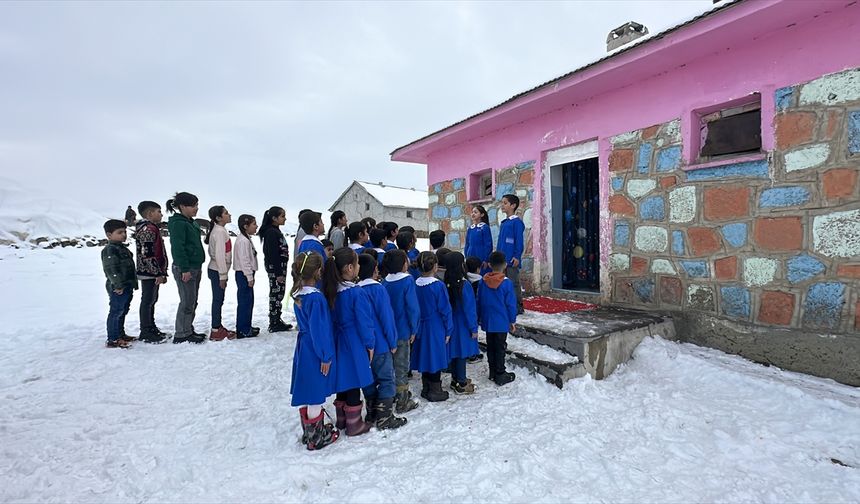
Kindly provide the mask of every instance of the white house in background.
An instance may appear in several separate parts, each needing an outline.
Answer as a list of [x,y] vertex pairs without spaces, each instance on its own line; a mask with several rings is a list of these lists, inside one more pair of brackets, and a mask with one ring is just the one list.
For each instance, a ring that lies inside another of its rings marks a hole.
[[382,182],[374,183],[359,181],[354,181],[329,208],[330,212],[341,210],[345,212],[349,222],[357,221],[365,217],[373,217],[377,222],[386,221],[395,222],[400,226],[412,226],[416,231],[417,238],[426,238],[428,234],[428,195],[425,189],[418,190],[411,188],[405,188],[386,185]]

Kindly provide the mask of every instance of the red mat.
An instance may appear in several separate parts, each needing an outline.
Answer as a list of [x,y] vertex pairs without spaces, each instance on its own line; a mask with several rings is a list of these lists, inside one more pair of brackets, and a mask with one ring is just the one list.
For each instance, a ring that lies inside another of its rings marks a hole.
[[525,298],[523,301],[524,308],[531,311],[535,311],[543,313],[552,314],[595,309],[599,306],[588,303],[558,299],[540,296]]

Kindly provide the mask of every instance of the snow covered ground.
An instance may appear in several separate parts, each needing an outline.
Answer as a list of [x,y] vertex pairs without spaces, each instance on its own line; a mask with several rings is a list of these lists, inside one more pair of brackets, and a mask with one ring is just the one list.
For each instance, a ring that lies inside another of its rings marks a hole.
[[[660,340],[644,340],[631,362],[604,381],[574,380],[563,391],[519,370],[518,381],[501,389],[489,384],[481,364],[470,365],[469,372],[480,388],[474,396],[453,396],[447,403],[423,404],[408,415],[410,423],[402,429],[342,440],[319,452],[307,452],[299,443],[298,413],[289,406],[289,380],[295,333],[263,334],[259,339],[189,345],[136,346],[128,351],[103,348],[106,297],[97,248],[16,251],[0,247],[0,453],[0,502],[300,502],[449,502],[453,501],[506,502],[860,502],[860,390],[829,381],[761,366],[716,351]],[[156,309],[161,328],[169,330],[178,298],[171,278]],[[208,326],[209,286],[203,283],[196,327],[202,331]],[[256,324],[265,327],[265,284],[257,286]],[[232,280],[224,313],[230,327],[236,310]],[[137,332],[137,295],[129,319],[129,333]]]

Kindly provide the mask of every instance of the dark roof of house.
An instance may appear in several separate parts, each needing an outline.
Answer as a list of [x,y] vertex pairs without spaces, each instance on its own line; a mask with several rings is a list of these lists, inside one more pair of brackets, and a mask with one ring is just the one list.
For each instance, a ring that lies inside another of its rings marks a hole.
[[557,83],[583,71],[598,65],[627,52],[660,39],[676,31],[743,2],[747,0],[730,0],[685,22],[667,29],[652,36],[631,43],[597,60],[515,95],[504,101],[494,106],[472,115],[450,125],[397,148],[389,154],[393,156],[398,151],[427,139],[442,132],[478,117],[486,113],[501,107],[531,93]]

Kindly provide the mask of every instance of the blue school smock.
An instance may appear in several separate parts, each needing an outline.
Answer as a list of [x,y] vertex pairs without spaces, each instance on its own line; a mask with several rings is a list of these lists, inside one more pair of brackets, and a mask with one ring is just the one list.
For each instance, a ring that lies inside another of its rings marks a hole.
[[[304,287],[293,295],[295,301],[294,310],[298,327],[298,334],[294,353],[290,391],[292,398],[291,405],[295,406],[323,404],[328,396],[335,392],[335,379],[337,367],[330,309],[326,298],[318,289],[311,287]],[[331,362],[329,373],[326,377],[320,371],[321,363]]]
[[389,241],[385,249],[386,252],[397,249],[396,243],[391,241]]
[[478,258],[484,263],[486,263],[490,254],[493,250],[492,234],[489,226],[483,222],[476,224],[472,224],[467,231],[466,238],[466,243],[464,251],[464,255],[467,257],[473,256]]
[[349,243],[349,248],[353,250],[356,254],[360,254],[363,253],[366,248],[363,245],[354,243]]
[[412,275],[413,279],[416,280],[422,276],[418,268],[411,266],[417,259],[420,253],[417,249],[413,248],[406,251],[410,266],[408,269],[409,274]]
[[324,263],[326,260],[325,246],[324,248],[321,241],[318,237],[310,235],[306,235],[300,242],[297,253],[302,253],[308,251],[314,252],[320,255]]
[[421,312],[416,292],[415,280],[408,273],[394,273],[386,276],[382,284],[388,293],[393,312],[398,341],[407,340],[413,335],[417,335],[419,328],[420,316]]
[[449,345],[449,353],[451,359],[458,358],[465,358],[470,357],[479,353],[477,338],[472,338],[472,334],[478,332],[478,326],[476,306],[476,301],[472,285],[468,281],[464,281],[462,285],[462,293],[461,300],[452,309],[453,327],[453,331]]
[[375,352],[390,352],[391,348],[396,348],[397,338],[397,334],[391,302],[387,291],[380,283],[372,279],[366,279],[358,283],[359,287],[367,293],[372,305],[375,341]]
[[521,219],[516,215],[512,215],[503,221],[500,226],[498,240],[497,250],[504,253],[509,266],[512,266],[512,259],[516,258],[518,261],[518,269],[522,262],[522,255],[524,248],[524,238],[525,226]]
[[383,259],[386,251],[380,248],[373,248],[377,253],[377,258],[378,268],[381,269],[382,267]]
[[517,315],[517,305],[512,280],[504,278],[498,288],[491,288],[485,280],[480,282],[478,290],[478,315],[481,328],[486,332],[507,333],[511,324],[516,323]]
[[370,300],[366,293],[351,282],[342,282],[339,286],[332,315],[332,319],[338,367],[336,378],[335,392],[341,392],[366,386],[374,382],[367,350],[375,348],[375,335],[373,325],[373,316]]
[[452,312],[445,284],[434,277],[422,277],[417,282],[416,292],[421,313],[421,317],[418,334],[413,345],[410,364],[412,369],[421,372],[433,373],[448,367],[450,359],[445,338],[453,334],[453,325]]

